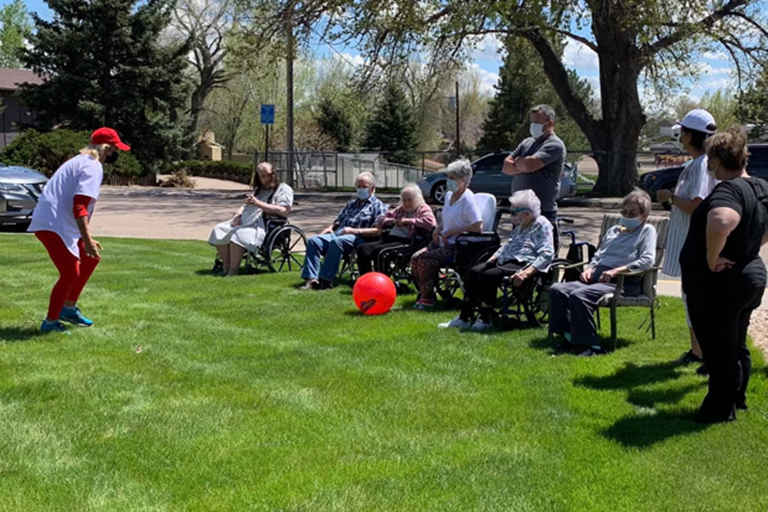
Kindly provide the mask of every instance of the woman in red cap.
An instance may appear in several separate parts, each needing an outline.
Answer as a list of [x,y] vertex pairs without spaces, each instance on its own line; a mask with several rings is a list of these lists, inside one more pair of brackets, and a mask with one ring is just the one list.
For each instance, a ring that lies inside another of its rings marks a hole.
[[98,198],[103,176],[102,163],[114,163],[117,159],[119,150],[127,151],[131,148],[122,142],[114,129],[104,127],[97,130],[91,135],[91,144],[82,150],[79,155],[65,162],[54,174],[46,185],[35,209],[28,231],[33,232],[46,248],[60,276],[51,293],[47,317],[41,325],[41,332],[67,332],[61,320],[85,327],[92,326],[92,321],[83,316],[77,305],[78,298],[99,261],[100,244],[90,236],[89,219]]

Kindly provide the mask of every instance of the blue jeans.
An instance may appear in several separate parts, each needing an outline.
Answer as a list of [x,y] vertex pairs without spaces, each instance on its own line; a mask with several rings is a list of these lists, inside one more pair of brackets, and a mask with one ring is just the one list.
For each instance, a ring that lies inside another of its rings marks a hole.
[[[358,238],[354,235],[347,235],[339,236],[332,233],[324,235],[317,235],[309,238],[304,265],[302,273],[302,278],[307,279],[322,279],[333,283],[338,271],[341,260],[344,255],[352,252],[358,243]],[[321,259],[324,255],[325,257],[321,266]]]

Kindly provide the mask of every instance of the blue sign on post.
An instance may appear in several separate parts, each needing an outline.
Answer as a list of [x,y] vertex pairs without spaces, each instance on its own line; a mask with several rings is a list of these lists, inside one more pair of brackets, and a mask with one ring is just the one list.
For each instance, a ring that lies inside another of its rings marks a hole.
[[261,104],[261,124],[271,125],[274,124],[275,114],[275,106],[270,104]]

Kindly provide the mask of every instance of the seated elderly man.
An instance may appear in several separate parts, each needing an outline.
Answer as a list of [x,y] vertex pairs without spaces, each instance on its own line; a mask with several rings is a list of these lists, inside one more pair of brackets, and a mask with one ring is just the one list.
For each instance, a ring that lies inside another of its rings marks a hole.
[[[371,173],[363,172],[358,177],[356,182],[357,197],[348,202],[337,217],[332,225],[328,227],[319,235],[309,238],[302,275],[306,282],[302,289],[308,290],[332,288],[343,255],[351,252],[364,241],[364,237],[376,236],[381,232],[375,225],[376,219],[386,214],[388,207],[375,196],[375,178]],[[321,259],[324,255],[325,258],[321,266]]]
[[[538,272],[548,272],[554,256],[553,231],[551,222],[541,214],[541,202],[532,190],[523,190],[514,193],[510,199],[512,219],[515,226],[507,243],[496,251],[487,262],[472,267],[465,277],[465,295],[460,315],[449,322],[437,325],[441,328],[456,328],[483,331],[492,327],[491,320],[497,295],[497,290],[504,277],[513,275],[513,286],[520,287],[528,279]],[[476,308],[479,312],[479,318],[473,323]]]
[[[552,285],[549,292],[549,304],[550,308],[549,335],[560,334],[566,339],[555,348],[558,352],[578,350],[580,356],[591,356],[605,353],[598,340],[594,316],[594,312],[601,297],[615,291],[615,285],[611,282],[621,273],[650,269],[655,262],[657,234],[654,227],[646,223],[651,209],[651,199],[645,191],[635,190],[622,200],[620,224],[610,229],[606,234],[598,250],[577,281]],[[639,294],[641,287],[640,279],[626,279],[623,294],[629,296]]]

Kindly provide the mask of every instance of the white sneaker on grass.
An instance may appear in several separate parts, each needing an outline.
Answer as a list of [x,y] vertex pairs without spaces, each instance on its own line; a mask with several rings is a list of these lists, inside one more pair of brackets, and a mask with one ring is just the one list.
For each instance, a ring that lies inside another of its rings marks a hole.
[[492,324],[483,322],[481,319],[478,319],[472,326],[470,330],[474,332],[480,332],[488,330],[492,328]]
[[458,316],[457,317],[448,322],[438,324],[438,328],[444,329],[448,328],[469,329],[472,325],[471,323],[463,320]]

